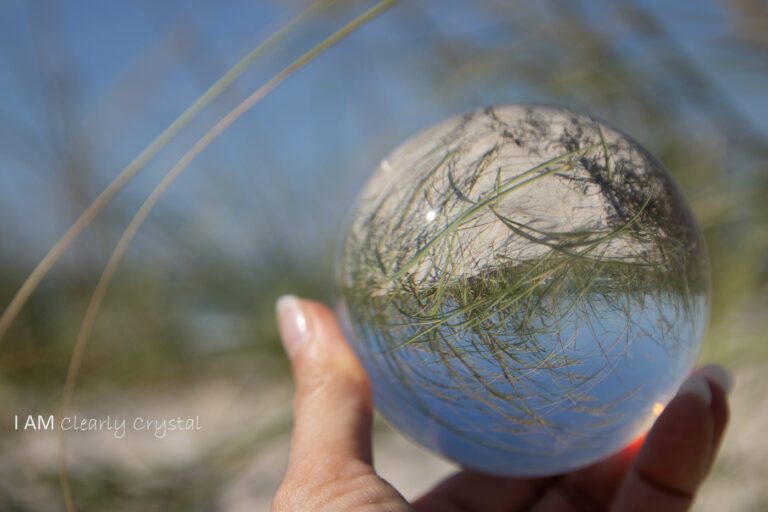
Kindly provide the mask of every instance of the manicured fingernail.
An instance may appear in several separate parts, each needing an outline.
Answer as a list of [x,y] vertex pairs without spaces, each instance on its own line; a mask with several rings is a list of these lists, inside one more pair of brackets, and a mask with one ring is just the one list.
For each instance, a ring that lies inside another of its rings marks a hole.
[[709,386],[704,377],[698,374],[692,374],[681,386],[678,392],[678,396],[685,394],[687,394],[695,396],[702,400],[708,407],[711,402],[711,394]]
[[301,303],[298,298],[292,295],[284,295],[277,300],[276,309],[279,330],[284,348],[287,354],[291,357],[309,340],[309,328],[306,316],[303,310]]
[[733,389],[733,376],[723,367],[716,364],[708,364],[698,369],[696,373],[703,376],[706,379],[717,386],[727,394]]

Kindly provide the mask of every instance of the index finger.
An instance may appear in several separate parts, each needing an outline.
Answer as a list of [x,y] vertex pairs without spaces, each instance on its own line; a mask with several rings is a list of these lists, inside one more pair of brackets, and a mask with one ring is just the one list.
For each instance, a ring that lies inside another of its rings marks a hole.
[[643,446],[619,489],[611,510],[615,512],[628,512],[652,510],[660,512],[676,512],[688,510],[692,503],[697,489],[709,470],[724,429],[727,413],[724,390],[700,373],[696,373],[685,382],[677,395],[669,404],[649,433]]

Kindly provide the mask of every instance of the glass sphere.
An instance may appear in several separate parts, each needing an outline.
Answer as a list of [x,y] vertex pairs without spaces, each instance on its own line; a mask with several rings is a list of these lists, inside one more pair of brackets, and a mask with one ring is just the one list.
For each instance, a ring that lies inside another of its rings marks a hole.
[[370,378],[377,408],[388,422],[418,443],[464,466],[489,473],[514,476],[549,475],[585,466],[621,449],[648,428],[692,368],[706,326],[709,300],[709,266],[701,233],[683,195],[660,163],[628,136],[588,116],[554,106],[510,105],[477,111],[441,122],[402,144],[384,160],[360,196],[345,237],[337,268],[338,308],[346,334]]

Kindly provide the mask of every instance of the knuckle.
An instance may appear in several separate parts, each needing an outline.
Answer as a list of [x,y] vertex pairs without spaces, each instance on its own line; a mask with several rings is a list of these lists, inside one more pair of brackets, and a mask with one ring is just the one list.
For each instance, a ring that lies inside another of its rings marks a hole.
[[292,504],[292,493],[290,487],[284,482],[278,489],[273,498],[271,509],[272,512],[287,512],[291,510]]
[[324,453],[316,453],[306,456],[297,466],[299,474],[303,476],[302,480],[311,486],[325,486],[342,482],[353,480],[371,475],[375,475],[369,465],[361,461],[353,459],[342,459],[333,455]]
[[358,461],[340,461],[329,457],[311,456],[295,464],[288,472],[285,479],[274,496],[271,512],[288,512],[310,510],[334,510],[334,503],[345,502],[354,503],[358,496],[362,497],[376,492],[377,486],[380,482],[370,466]]

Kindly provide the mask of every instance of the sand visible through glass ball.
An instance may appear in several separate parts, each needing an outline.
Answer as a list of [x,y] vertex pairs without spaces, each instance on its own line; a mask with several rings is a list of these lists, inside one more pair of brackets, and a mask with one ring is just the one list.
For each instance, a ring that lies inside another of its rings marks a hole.
[[350,341],[370,377],[377,409],[396,428],[424,446],[470,468],[503,475],[547,475],[581,467],[621,449],[648,428],[690,370],[698,352],[708,315],[708,264],[701,233],[682,194],[662,166],[632,139],[595,119],[563,108],[534,105],[514,105],[484,109],[445,121],[408,140],[383,161],[358,200],[338,264],[339,313]]

